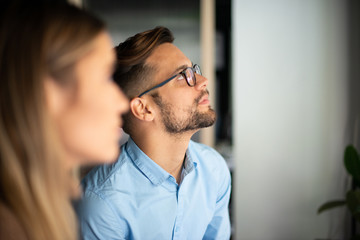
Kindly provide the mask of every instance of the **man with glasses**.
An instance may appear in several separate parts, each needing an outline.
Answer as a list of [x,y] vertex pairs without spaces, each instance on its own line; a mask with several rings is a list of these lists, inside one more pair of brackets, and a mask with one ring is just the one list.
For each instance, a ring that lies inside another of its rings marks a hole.
[[230,239],[230,225],[228,208],[231,186],[230,173],[224,160],[213,148],[191,141],[191,138],[199,129],[213,125],[215,121],[215,112],[210,106],[207,88],[208,80],[201,75],[200,67],[189,60],[173,43],[172,33],[165,27],[157,28],[137,34],[116,47],[117,63],[114,79],[120,86],[130,99],[130,111],[124,117],[124,131],[130,135],[129,141],[121,147],[121,154],[115,163],[95,168],[83,179],[84,195],[80,219],[82,232],[84,239]]

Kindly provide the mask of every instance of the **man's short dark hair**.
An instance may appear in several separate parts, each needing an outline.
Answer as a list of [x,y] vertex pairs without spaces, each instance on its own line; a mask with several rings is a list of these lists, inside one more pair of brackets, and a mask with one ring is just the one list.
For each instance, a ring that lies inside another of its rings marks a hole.
[[149,66],[145,65],[145,61],[151,54],[156,47],[164,43],[173,43],[174,38],[170,30],[165,27],[156,27],[154,29],[139,33],[123,42],[118,45],[115,49],[116,50],[117,62],[116,69],[113,77],[115,82],[120,86],[127,96],[131,99],[135,97],[150,86],[152,82],[147,77],[153,73],[153,69]]

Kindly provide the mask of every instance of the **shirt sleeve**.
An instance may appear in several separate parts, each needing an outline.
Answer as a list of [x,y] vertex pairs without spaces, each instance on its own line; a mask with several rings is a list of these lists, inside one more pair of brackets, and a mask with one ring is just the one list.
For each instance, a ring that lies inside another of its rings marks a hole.
[[203,239],[209,240],[212,239],[220,240],[225,239],[230,239],[231,231],[230,221],[229,214],[229,209],[228,207],[230,198],[231,188],[231,178],[229,170],[224,159],[224,166],[222,166],[223,172],[221,175],[219,192],[216,204],[216,207],[214,215],[210,223],[207,228]]
[[116,216],[116,213],[109,202],[107,202],[105,198],[100,195],[90,191],[87,191],[84,196],[77,208],[78,217],[79,217],[81,237],[85,240],[112,239],[116,240],[125,239],[124,231],[125,225],[120,218]]

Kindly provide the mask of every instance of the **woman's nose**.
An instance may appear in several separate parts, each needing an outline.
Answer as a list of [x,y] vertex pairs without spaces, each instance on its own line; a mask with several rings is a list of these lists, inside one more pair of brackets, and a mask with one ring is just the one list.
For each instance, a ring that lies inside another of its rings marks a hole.
[[128,99],[123,92],[122,89],[116,86],[117,93],[118,99],[117,103],[118,109],[119,110],[121,114],[126,113],[129,109],[129,101]]

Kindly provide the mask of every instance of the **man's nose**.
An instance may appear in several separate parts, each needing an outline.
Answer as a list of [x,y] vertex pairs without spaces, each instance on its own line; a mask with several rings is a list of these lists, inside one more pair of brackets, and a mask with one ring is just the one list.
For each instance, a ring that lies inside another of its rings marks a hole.
[[201,90],[205,89],[208,84],[208,79],[205,77],[201,75],[196,74],[196,84],[195,86],[196,90],[202,91]]

